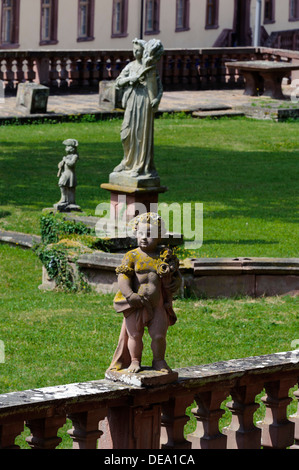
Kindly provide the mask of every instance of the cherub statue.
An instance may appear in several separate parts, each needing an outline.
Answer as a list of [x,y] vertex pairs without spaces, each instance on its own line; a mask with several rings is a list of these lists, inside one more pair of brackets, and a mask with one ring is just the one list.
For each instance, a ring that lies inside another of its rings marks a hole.
[[143,346],[143,334],[146,326],[152,341],[151,345],[153,356],[152,369],[168,373],[172,371],[165,361],[166,343],[166,338],[168,327],[174,324],[177,319],[172,307],[172,295],[181,286],[181,276],[178,269],[179,263],[177,258],[171,250],[158,246],[165,231],[163,221],[158,214],[149,212],[138,216],[133,221],[133,229],[138,242],[138,248],[130,251],[125,255],[120,266],[116,269],[119,289],[114,299],[114,306],[117,312],[122,312],[124,316],[119,342],[108,370],[120,370],[127,369],[127,372],[136,373],[140,371]]
[[72,210],[80,210],[80,207],[76,205],[75,198],[75,193],[77,184],[77,180],[76,176],[75,169],[79,156],[77,149],[78,145],[78,141],[74,139],[68,139],[63,142],[63,144],[65,147],[66,154],[60,162],[59,161],[58,168],[59,168],[57,176],[59,179],[58,184],[60,188],[61,194],[61,200],[54,206],[59,210],[63,211]]

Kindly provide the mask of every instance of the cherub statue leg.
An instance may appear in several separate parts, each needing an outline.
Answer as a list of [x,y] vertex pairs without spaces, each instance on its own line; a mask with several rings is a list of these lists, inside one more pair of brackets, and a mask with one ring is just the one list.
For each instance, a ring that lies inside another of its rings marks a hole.
[[130,355],[131,359],[131,363],[128,369],[129,372],[133,372],[135,373],[140,371],[141,367],[141,360],[143,348],[143,342],[142,340],[144,332],[144,328],[138,328],[136,320],[136,314],[132,313],[129,317],[126,318],[126,327],[128,334],[128,348]]
[[153,319],[148,327],[149,334],[152,340],[151,346],[153,354],[153,360],[152,365],[153,369],[160,371],[164,371],[171,372],[170,368],[167,364],[165,360],[166,344],[166,338],[168,326],[168,320],[167,315],[163,307],[158,307],[155,312],[154,318]]

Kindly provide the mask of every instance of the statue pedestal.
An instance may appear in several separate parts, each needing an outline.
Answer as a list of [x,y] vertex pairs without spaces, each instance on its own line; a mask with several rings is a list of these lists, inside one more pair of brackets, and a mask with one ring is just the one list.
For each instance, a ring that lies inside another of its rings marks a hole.
[[75,204],[63,203],[56,203],[58,204],[54,204],[53,208],[59,212],[67,213],[70,212],[82,212],[81,207]]
[[105,378],[112,381],[121,382],[131,386],[148,387],[159,386],[175,382],[178,380],[178,373],[175,371],[168,372],[156,371],[148,367],[143,367],[141,371],[137,373],[130,373],[125,369],[117,371],[113,370],[107,370],[105,374]]
[[124,220],[128,222],[140,213],[140,209],[144,209],[143,212],[157,212],[158,198],[160,194],[166,192],[168,188],[164,186],[135,187],[123,186],[109,183],[101,184],[101,188],[109,191],[111,195],[110,198],[110,203],[114,211],[115,220]]

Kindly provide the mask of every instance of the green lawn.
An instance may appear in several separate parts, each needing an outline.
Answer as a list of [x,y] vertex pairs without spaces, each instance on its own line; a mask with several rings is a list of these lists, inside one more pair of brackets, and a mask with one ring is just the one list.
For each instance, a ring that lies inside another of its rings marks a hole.
[[[118,340],[122,319],[121,315],[116,314],[112,305],[113,295],[100,295],[93,292],[77,294],[39,291],[38,287],[41,282],[41,264],[32,251],[0,244],[0,316],[1,320],[0,337],[5,346],[5,362],[0,365],[0,393],[78,382],[102,379],[111,359]],[[197,365],[218,361],[292,350],[291,342],[299,337],[298,325],[299,317],[299,297],[283,297],[252,299],[248,298],[209,300],[175,299],[174,306],[178,319],[177,324],[169,329],[166,358],[169,365],[173,368]],[[146,334],[143,361],[144,365],[151,364],[150,338]],[[63,439],[62,448],[70,448],[71,442],[65,431],[71,426],[68,419],[66,426],[59,432]],[[195,420],[190,411],[191,407],[186,411],[191,417],[186,428],[187,433],[194,431]],[[220,422],[221,427],[229,424],[231,417],[223,404],[224,414]],[[18,443],[26,449],[24,438],[30,432],[26,428],[24,436],[18,439]],[[264,405],[257,410],[256,419],[260,419],[264,412]],[[288,412],[294,414],[297,404],[293,400]]]
[[[206,257],[262,256],[279,257],[298,257],[299,240],[298,233],[298,123],[277,123],[238,119],[204,120],[169,118],[155,121],[155,159],[162,183],[170,189],[159,200],[168,203],[201,202],[204,206],[204,245],[198,250],[187,255]],[[41,263],[32,251],[0,244],[0,339],[5,344],[5,362],[0,365],[0,393],[103,378],[117,343],[122,319],[112,308],[113,295],[100,295],[93,292],[72,294],[64,292],[44,292],[37,289],[41,282]],[[100,189],[100,184],[108,181],[109,174],[121,159],[122,151],[119,135],[121,120],[103,122],[31,125],[0,127],[0,229],[39,234],[41,210],[56,203],[60,196],[56,177],[57,165],[63,154],[62,141],[67,138],[79,139],[80,160],[77,171],[78,178],[77,201],[88,214],[93,215],[97,204],[108,200],[108,193]],[[299,338],[299,296],[255,299],[247,298],[214,300],[176,299],[174,304],[178,319],[177,324],[168,331],[167,360],[172,368],[289,350],[293,340]],[[146,335],[143,364],[151,363],[149,339]]]
[[[0,393],[24,389],[99,379],[103,378],[116,346],[123,316],[115,313],[112,303],[114,295],[100,295],[93,292],[73,295],[63,292],[45,292],[37,289],[41,282],[41,264],[32,251],[0,244],[0,316],[1,320],[0,339],[5,343],[5,363],[0,365]],[[299,337],[298,323],[299,317],[299,297],[277,297],[257,299],[244,298],[236,299],[206,300],[175,299],[175,308],[178,318],[177,324],[168,330],[167,358],[171,367],[179,367],[201,364],[230,359],[290,350],[292,341]],[[150,340],[146,335],[144,357],[144,364],[151,364]]]
[[[299,144],[297,136],[299,123],[280,123],[256,121],[243,118],[238,119],[205,120],[171,118],[155,120],[155,160],[162,184],[168,187],[169,191],[159,197],[160,202],[173,203],[202,202],[204,211],[204,245],[191,256],[205,257],[267,256],[274,257],[296,257],[298,253],[298,183],[299,171],[298,156]],[[100,184],[108,181],[109,174],[122,158],[122,150],[119,133],[121,124],[120,120],[89,123],[69,123],[0,127],[1,152],[0,157],[0,174],[5,175],[0,181],[0,229],[39,233],[39,219],[42,208],[50,207],[59,200],[60,194],[57,184],[57,165],[63,154],[62,140],[72,136],[79,140],[80,159],[77,169],[79,184],[77,191],[77,201],[87,214],[94,215],[97,204],[109,200],[109,193],[100,188]]]

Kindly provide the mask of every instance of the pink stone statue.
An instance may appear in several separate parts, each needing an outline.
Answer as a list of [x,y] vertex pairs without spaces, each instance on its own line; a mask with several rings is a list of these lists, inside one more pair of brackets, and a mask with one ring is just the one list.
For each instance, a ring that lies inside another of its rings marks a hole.
[[140,371],[143,346],[143,333],[146,326],[152,341],[151,345],[153,356],[152,369],[168,373],[172,371],[165,361],[166,343],[166,338],[168,327],[174,324],[177,319],[172,306],[172,294],[177,291],[181,284],[181,276],[178,269],[179,265],[178,259],[169,248],[159,246],[164,232],[164,225],[161,217],[154,213],[146,213],[134,218],[134,230],[138,243],[138,248],[128,252],[124,257],[122,263],[117,269],[119,290],[114,299],[114,306],[117,312],[122,312],[124,317],[118,345],[108,370],[121,370],[125,369],[129,372],[135,373]]

